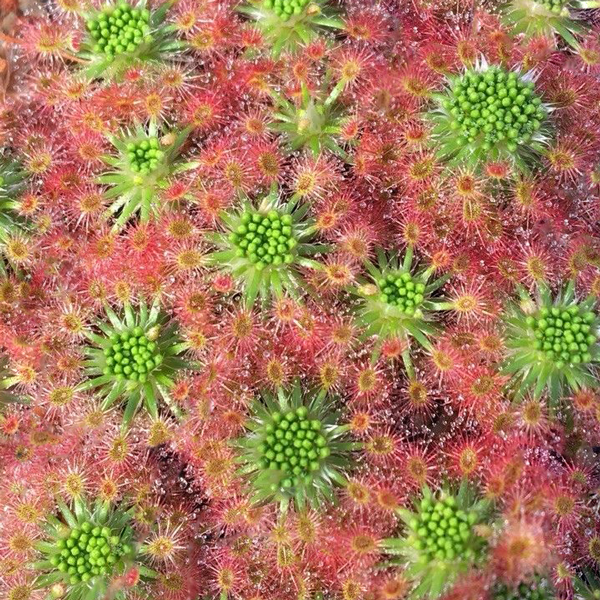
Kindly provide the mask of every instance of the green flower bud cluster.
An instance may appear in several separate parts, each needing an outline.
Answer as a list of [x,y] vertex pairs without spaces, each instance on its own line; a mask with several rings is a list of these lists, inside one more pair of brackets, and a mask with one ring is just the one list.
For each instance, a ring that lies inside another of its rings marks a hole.
[[150,12],[146,9],[134,8],[126,2],[120,2],[116,7],[110,6],[103,9],[96,18],[87,21],[87,28],[94,41],[94,52],[103,53],[108,57],[114,58],[119,55],[133,53],[144,42],[150,41],[150,28],[149,24]]
[[509,152],[515,152],[518,144],[523,144],[529,142],[546,117],[546,112],[539,97],[534,93],[534,82],[521,80],[517,74],[497,67],[489,67],[485,72],[469,72],[463,75],[450,91],[450,98],[444,101],[444,107],[453,117],[450,127],[459,134],[458,143],[465,146],[476,141],[481,142],[483,150],[490,150],[498,144],[505,143]]
[[0,186],[4,185],[5,180],[3,176],[0,176]]
[[574,305],[567,308],[554,307],[550,308],[544,307],[534,316],[527,317],[526,321],[528,326],[533,330],[535,337],[534,348],[540,351],[548,359],[554,362],[555,366],[560,369],[569,363],[578,364],[588,364],[592,359],[590,351],[591,346],[597,342],[597,337],[591,330],[591,325],[597,316],[591,311],[582,311],[578,306]]
[[567,5],[570,0],[534,0],[537,4],[541,4],[543,6],[549,11],[555,14],[560,14],[565,6]]
[[425,498],[421,501],[418,516],[409,523],[413,538],[412,545],[430,560],[445,560],[464,559],[471,560],[476,558],[476,544],[477,539],[473,531],[473,527],[478,521],[476,512],[465,512],[457,507],[456,500],[453,496],[448,496],[441,500],[434,500]]
[[263,0],[263,6],[268,9],[272,10],[281,20],[286,21],[291,17],[295,15],[299,15],[304,11],[305,7],[309,4],[310,0]]
[[160,160],[164,157],[164,152],[159,149],[159,139],[154,137],[136,142],[129,142],[127,145],[127,156],[129,160],[130,166],[133,171],[138,172],[142,175],[146,175],[156,169]]
[[[281,482],[281,487],[288,488],[298,486],[301,480],[310,482],[310,473],[320,469],[320,461],[329,457],[330,451],[327,440],[323,433],[323,426],[319,419],[309,419],[308,408],[301,406],[285,413],[276,412],[271,415],[271,422],[265,425],[262,442],[259,447],[261,468],[283,471],[286,477]],[[277,490],[278,485],[274,485],[273,491]]]
[[266,216],[256,212],[245,211],[241,216],[241,223],[234,232],[230,234],[229,241],[237,247],[236,254],[240,257],[247,257],[260,271],[269,265],[291,264],[294,259],[292,252],[297,244],[297,240],[294,236],[293,232],[291,215],[287,214],[282,215],[275,210],[270,210]]
[[497,585],[494,590],[493,597],[494,600],[550,600],[553,596],[546,586],[538,582],[532,584],[521,583],[517,588],[510,588],[504,584]]
[[69,576],[69,582],[73,585],[81,582],[85,582],[95,576],[102,575],[110,575],[113,571],[115,565],[122,556],[132,552],[132,548],[126,544],[122,544],[119,536],[113,534],[110,528],[97,526],[89,521],[85,521],[77,528],[71,529],[68,536],[57,540],[56,545],[57,552],[51,556],[50,561],[55,568]]
[[106,365],[103,371],[105,375],[114,375],[117,380],[125,379],[143,383],[147,381],[148,374],[162,363],[164,357],[159,353],[157,343],[149,340],[142,328],[138,326],[131,331],[126,331],[120,334],[114,334],[110,336],[111,346],[104,350]]
[[378,282],[381,301],[394,306],[409,315],[413,315],[416,309],[424,300],[425,285],[420,282],[415,282],[409,272],[389,274]]

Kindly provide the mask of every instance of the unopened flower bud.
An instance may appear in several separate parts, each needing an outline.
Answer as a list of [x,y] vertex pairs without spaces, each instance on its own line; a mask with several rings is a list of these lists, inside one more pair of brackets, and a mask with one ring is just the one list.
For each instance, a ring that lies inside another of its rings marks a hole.
[[377,294],[379,290],[377,286],[373,284],[366,284],[361,286],[360,286],[358,290],[360,294],[364,295],[365,296],[372,296]]
[[526,298],[522,300],[521,299],[520,305],[521,309],[525,314],[530,315],[535,313],[537,309],[536,304],[530,298]]
[[168,146],[172,145],[175,141],[176,137],[174,133],[170,133],[165,135],[160,139],[161,146]]
[[154,341],[158,338],[160,331],[160,327],[161,326],[157,325],[148,330],[146,334],[147,339],[150,341]]

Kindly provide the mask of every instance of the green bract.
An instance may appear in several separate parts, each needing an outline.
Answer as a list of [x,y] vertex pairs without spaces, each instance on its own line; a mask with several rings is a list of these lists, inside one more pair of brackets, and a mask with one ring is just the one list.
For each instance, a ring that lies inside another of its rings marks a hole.
[[347,440],[348,427],[338,425],[338,415],[330,410],[326,403],[326,392],[303,391],[298,381],[293,388],[289,393],[280,389],[273,395],[265,391],[253,407],[253,413],[246,425],[248,433],[236,441],[241,451],[239,462],[243,465],[240,470],[254,490],[253,499],[258,502],[277,501],[283,509],[292,501],[298,509],[307,505],[317,509],[324,500],[333,501],[333,486],[345,484],[343,472],[350,465],[348,455],[357,445]]
[[507,355],[501,369],[512,376],[510,387],[514,390],[515,398],[521,398],[526,392],[532,392],[534,397],[539,398],[546,389],[552,403],[556,403],[561,398],[581,388],[596,389],[598,385],[596,366],[600,354],[598,340],[600,333],[600,320],[593,308],[597,300],[592,296],[581,302],[575,298],[573,281],[569,283],[554,299],[545,283],[540,286],[534,300],[521,288],[521,304],[514,303],[507,309],[506,322],[506,339]]
[[464,482],[455,496],[446,490],[434,495],[426,485],[423,490],[421,500],[416,504],[413,512],[400,508],[398,512],[407,527],[404,537],[387,539],[381,544],[389,554],[399,555],[391,561],[395,564],[406,565],[404,574],[416,582],[411,597],[416,598],[426,597],[432,599],[438,598],[451,586],[460,574],[481,563],[485,560],[487,545],[486,537],[481,533],[489,533],[489,527],[480,527],[486,524],[490,507],[489,501],[474,498],[472,492]]
[[[60,597],[70,600],[94,600],[105,596],[109,591],[110,585],[114,578],[123,574],[137,558],[133,534],[130,524],[133,512],[116,509],[98,500],[90,507],[81,499],[76,499],[72,510],[62,501],[58,501],[59,512],[57,516],[49,516],[45,528],[46,538],[36,543],[36,549],[42,553],[43,559],[35,563],[35,569],[41,572],[35,583],[37,588],[52,590],[55,585],[61,585],[65,592]],[[141,565],[136,565],[142,578],[155,577],[155,572]],[[119,589],[115,598],[123,598],[125,594]]]
[[501,583],[495,585],[492,592],[492,600],[553,600],[554,594],[547,580],[536,576],[533,581],[520,583],[518,586],[512,586]]
[[343,160],[348,160],[348,155],[342,147],[336,141],[342,130],[344,115],[337,99],[348,82],[341,80],[328,92],[326,88],[312,95],[304,83],[302,85],[301,101],[299,106],[289,101],[278,94],[272,93],[276,106],[275,117],[277,121],[269,127],[273,130],[284,134],[287,138],[290,149],[295,150],[306,147],[316,156],[327,150],[331,151]]
[[522,171],[528,170],[529,165],[543,150],[549,134],[548,121],[549,106],[544,105],[536,90],[531,73],[522,74],[499,67],[480,64],[474,69],[448,79],[447,91],[434,95],[438,106],[430,115],[434,123],[434,138],[439,147],[437,156],[453,165],[460,164],[475,167],[485,162],[506,160]]
[[174,376],[178,370],[190,367],[187,362],[178,357],[189,346],[178,337],[175,322],[169,323],[156,301],[150,308],[143,302],[135,310],[128,303],[125,307],[123,318],[119,317],[110,307],[106,306],[105,311],[109,322],[98,322],[97,326],[103,335],[86,332],[86,336],[93,345],[87,347],[85,366],[89,380],[79,387],[83,390],[98,388],[103,397],[101,408],[106,409],[119,399],[126,398],[126,403],[123,424],[127,428],[141,404],[154,419],[158,417],[158,400],[162,399],[174,413],[179,412],[169,396],[169,390],[174,384]]
[[311,42],[319,31],[325,29],[344,29],[343,22],[324,11],[328,0],[252,0],[237,9],[253,19],[265,38],[271,45],[271,51],[274,58],[278,58],[282,50],[295,51]]
[[266,302],[272,295],[280,297],[286,292],[295,297],[300,295],[303,285],[299,268],[317,269],[321,264],[307,257],[327,250],[326,246],[310,242],[316,231],[313,221],[305,218],[309,205],[297,206],[294,197],[287,203],[281,203],[275,189],[255,207],[246,199],[238,211],[223,213],[221,217],[227,231],[223,233],[212,233],[206,237],[221,249],[208,255],[208,261],[231,275],[242,285],[247,305],[252,306],[258,295]]
[[[358,278],[358,284],[348,290],[359,298],[357,321],[365,330],[365,336],[377,336],[378,340],[374,351],[376,356],[382,344],[388,339],[397,339],[410,344],[412,338],[426,348],[430,347],[429,337],[438,331],[432,322],[434,312],[448,308],[441,298],[433,299],[431,295],[446,282],[449,277],[443,276],[432,281],[434,270],[433,266],[418,270],[413,269],[413,251],[410,246],[403,258],[394,253],[388,258],[380,249],[377,253],[379,263],[375,265],[369,261],[364,262],[370,278]],[[403,355],[406,366],[412,372],[410,361],[409,348]]]
[[574,581],[574,587],[576,594],[575,596],[576,600],[600,600],[600,578],[591,572],[586,570],[584,573],[584,579],[576,578]]
[[586,0],[512,0],[501,8],[503,20],[514,34],[523,34],[527,37],[543,36],[550,37],[556,34],[560,36],[572,46],[577,47],[578,43],[575,36],[586,31],[584,23],[576,21],[573,17],[573,10],[597,6],[598,2]]
[[5,241],[21,227],[22,221],[15,213],[15,209],[19,207],[18,198],[25,186],[25,174],[18,162],[4,158],[0,154],[0,243]]
[[26,399],[21,396],[11,393],[10,388],[12,388],[16,382],[9,369],[8,370],[9,359],[5,356],[0,356],[0,415],[4,408],[9,404],[26,402]]
[[159,141],[159,132],[156,124],[152,121],[147,129],[139,126],[132,132],[120,138],[111,137],[110,141],[119,153],[118,156],[105,156],[104,161],[113,169],[99,177],[99,182],[112,186],[103,194],[113,202],[108,209],[111,215],[118,215],[115,222],[115,228],[121,227],[139,211],[141,221],[146,221],[161,212],[162,206],[158,197],[160,192],[168,186],[170,178],[183,171],[193,168],[196,164],[176,161],[181,148],[189,133],[189,128],[182,131],[170,141],[164,144]]
[[182,48],[181,44],[173,37],[174,27],[164,23],[167,10],[174,3],[169,0],[153,11],[147,10],[145,0],[133,5],[123,0],[117,3],[106,4],[102,9],[85,14],[87,34],[78,56],[90,62],[85,71],[89,77],[99,77],[107,79],[120,77],[124,71],[139,62],[162,62],[171,54]]

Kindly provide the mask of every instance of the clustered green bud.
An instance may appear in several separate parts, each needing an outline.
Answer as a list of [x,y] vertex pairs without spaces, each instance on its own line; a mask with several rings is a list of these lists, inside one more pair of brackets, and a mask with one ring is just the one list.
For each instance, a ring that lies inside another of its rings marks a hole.
[[493,599],[496,600],[550,600],[552,596],[548,589],[539,582],[537,582],[532,584],[520,583],[517,588],[510,588],[505,584],[499,584],[494,588]]
[[105,375],[114,375],[117,380],[127,379],[133,381],[146,382],[148,374],[162,363],[164,357],[159,353],[157,343],[149,340],[140,326],[130,331],[126,331],[120,334],[114,334],[110,336],[111,346],[104,350],[106,365],[103,371]]
[[3,176],[0,176],[0,186],[2,186],[4,184],[5,180]]
[[509,151],[515,152],[518,144],[527,144],[531,139],[533,134],[540,129],[542,123],[546,117],[546,112],[539,97],[534,93],[534,82],[521,80],[516,72],[510,72],[498,67],[489,67],[483,72],[466,72],[453,87],[449,99],[444,102],[444,107],[452,116],[451,128],[457,131],[460,137],[458,143],[464,146],[477,140],[482,142],[482,149],[489,150],[501,143],[505,143]]
[[448,496],[441,500],[434,500],[427,498],[421,500],[419,514],[409,524],[414,537],[413,546],[427,556],[429,560],[445,560],[464,559],[471,560],[476,558],[476,544],[481,540],[474,534],[473,527],[478,520],[475,512],[466,512],[457,508],[456,499],[452,496]]
[[85,582],[95,576],[111,574],[115,565],[122,556],[131,553],[132,549],[129,545],[121,543],[121,538],[107,527],[100,527],[88,521],[84,521],[78,528],[71,529],[67,537],[56,540],[56,546],[58,553],[52,555],[50,561],[55,568],[69,576],[69,582],[73,585],[81,582]]
[[570,0],[533,0],[538,4],[542,5],[549,11],[555,14],[560,14],[565,6],[567,5]]
[[293,15],[299,15],[304,11],[305,7],[309,4],[310,0],[263,0],[264,7],[273,11],[281,20],[286,21]]
[[[271,422],[264,427],[264,436],[259,447],[260,456],[260,463],[262,468],[282,471],[288,476],[280,482],[282,487],[287,488],[300,485],[301,480],[310,481],[310,473],[320,470],[321,461],[330,455],[330,449],[326,438],[323,434],[323,427],[321,421],[317,419],[310,420],[307,407],[302,406],[284,413],[276,412],[271,415]],[[277,484],[272,491],[277,491]]]
[[415,282],[409,272],[389,274],[378,282],[381,301],[394,306],[409,315],[414,314],[416,308],[423,302],[424,298],[425,285],[420,282]]
[[149,23],[150,13],[147,9],[134,8],[124,1],[115,6],[109,6],[105,8],[93,19],[87,20],[87,27],[94,42],[94,52],[103,53],[109,58],[127,53],[131,55],[143,43],[151,40]]
[[237,247],[236,256],[248,258],[260,271],[269,265],[291,264],[294,258],[291,252],[298,242],[293,233],[291,215],[287,214],[282,215],[275,210],[270,210],[266,216],[256,212],[244,212],[241,216],[241,223],[234,232],[230,234],[229,241]]
[[145,175],[153,171],[157,168],[159,162],[164,156],[164,152],[159,149],[159,142],[158,138],[154,137],[135,142],[129,142],[127,145],[127,154],[131,169],[136,172]]
[[533,347],[543,353],[547,359],[552,360],[557,368],[564,368],[566,364],[571,363],[575,364],[588,363],[592,360],[590,347],[597,342],[597,337],[591,330],[591,324],[596,317],[593,311],[582,311],[577,305],[566,308],[554,307],[550,308],[544,307],[534,316],[527,317],[526,323],[534,332],[536,339]]

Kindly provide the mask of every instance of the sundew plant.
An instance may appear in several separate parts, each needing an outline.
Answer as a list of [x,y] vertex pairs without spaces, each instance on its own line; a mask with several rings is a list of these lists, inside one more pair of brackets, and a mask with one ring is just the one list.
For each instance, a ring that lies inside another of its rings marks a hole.
[[0,600],[600,600],[600,4],[595,0],[165,0],[0,0]]

